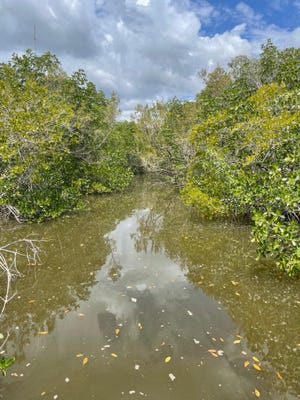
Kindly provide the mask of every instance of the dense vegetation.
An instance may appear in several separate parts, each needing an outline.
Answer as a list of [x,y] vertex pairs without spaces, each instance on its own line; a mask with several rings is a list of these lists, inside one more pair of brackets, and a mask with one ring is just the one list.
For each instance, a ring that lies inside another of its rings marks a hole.
[[194,101],[180,101],[176,98],[167,102],[157,101],[150,105],[138,106],[131,122],[117,122],[118,100],[114,93],[109,99],[87,79],[84,71],[80,70],[69,76],[63,71],[57,58],[49,53],[39,56],[28,50],[23,56],[13,55],[10,62],[0,65],[0,204],[2,211],[20,218],[39,221],[57,216],[63,212],[80,206],[81,194],[102,193],[123,189],[130,181],[133,175],[144,169],[167,174],[180,186],[184,202],[194,207],[202,216],[212,218],[245,218],[253,221],[253,240],[257,242],[259,256],[271,256],[278,266],[290,275],[300,270],[300,232],[299,228],[300,210],[300,142],[299,138],[300,118],[299,102],[300,92],[300,49],[290,48],[280,51],[269,40],[262,48],[260,58],[237,57],[230,62],[227,69],[218,67],[209,72],[202,70],[199,74],[205,85]]
[[[172,171],[183,186],[182,193],[185,203],[194,206],[202,216],[211,218],[220,217],[231,217],[252,219],[254,223],[253,240],[257,242],[259,255],[269,256],[276,261],[278,267],[290,274],[300,270],[300,231],[299,227],[300,211],[300,141],[299,137],[300,125],[300,49],[291,48],[280,51],[269,40],[262,48],[262,53],[258,59],[251,59],[245,56],[238,56],[230,62],[227,70],[217,66],[212,72],[201,71],[200,75],[205,83],[205,88],[198,94],[195,103],[179,103],[175,100],[165,104],[155,103],[152,107],[146,106],[139,114],[138,125],[151,138],[155,134],[153,153],[159,152],[160,165],[164,165],[166,170]],[[147,117],[152,123],[144,124]],[[173,118],[175,107],[177,117]]]
[[115,121],[118,110],[118,99],[114,94],[107,99],[102,91],[97,91],[95,85],[87,80],[84,71],[80,70],[69,76],[63,71],[57,58],[49,53],[39,56],[28,50],[23,56],[13,55],[10,62],[0,65],[0,205],[3,212],[13,213],[15,217],[30,220],[41,220],[59,215],[66,210],[74,209],[80,205],[81,194],[94,192],[101,193],[121,189],[128,184],[133,175],[130,163],[135,161],[133,155],[136,148],[131,125],[126,123],[124,131]]

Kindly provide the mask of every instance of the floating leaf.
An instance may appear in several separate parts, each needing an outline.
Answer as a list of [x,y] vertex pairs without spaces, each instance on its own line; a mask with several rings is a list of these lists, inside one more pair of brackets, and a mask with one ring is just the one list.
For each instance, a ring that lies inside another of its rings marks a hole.
[[65,379],[66,384],[67,383],[71,382],[70,381],[70,380],[67,376]]
[[208,352],[212,353],[216,353],[216,350],[214,349],[209,349]]
[[260,391],[257,389],[256,388],[254,392],[256,397],[260,397]]
[[78,316],[82,317],[86,315],[83,313],[78,313]]
[[43,396],[47,393],[45,391],[41,393],[40,396]]
[[231,281],[232,285],[236,286],[239,285],[239,282],[235,281],[231,280],[233,281]]
[[224,351],[222,350],[217,350],[217,355],[222,356],[224,355]]
[[245,368],[249,366],[250,364],[250,362],[249,361],[245,361],[244,364],[244,366]]
[[174,381],[176,379],[175,375],[174,375],[171,373],[169,373],[169,377],[171,381]]
[[0,340],[4,339],[4,336],[1,332],[0,335]]
[[139,370],[140,369],[140,365],[136,364],[135,364],[134,368],[135,370]]
[[283,380],[283,378],[281,374],[277,371],[276,372],[277,377],[281,380]]
[[256,370],[261,371],[261,367],[258,365],[254,363],[253,366]]
[[39,331],[38,334],[40,335],[44,335],[48,334],[48,331]]
[[119,356],[115,353],[111,353],[111,356],[115,358],[117,358]]
[[236,339],[238,340],[233,341],[233,344],[238,344],[242,341],[240,339]]
[[88,359],[89,358],[85,357],[82,362],[82,364],[83,366],[87,364],[88,363]]
[[115,329],[115,333],[117,336],[120,332],[120,329],[118,328]]
[[131,299],[132,302],[136,303],[137,301],[137,299],[133,297]]
[[195,344],[199,344],[200,342],[200,341],[194,338],[193,339],[193,340]]
[[188,315],[192,316],[194,314],[189,310],[187,310]]
[[29,304],[36,302],[36,300],[32,300],[34,299],[28,301]]
[[144,329],[143,328],[141,323],[139,323],[137,324],[140,330]]
[[245,351],[241,351],[241,354],[246,355],[247,355],[247,352]]
[[260,362],[258,358],[254,356],[253,355],[252,359],[257,362]]
[[164,361],[165,363],[169,363],[171,360],[171,356],[167,356]]
[[78,358],[83,357],[83,354],[79,353],[80,354],[76,354],[77,359]]
[[224,342],[224,339],[221,337],[218,339],[222,342]]

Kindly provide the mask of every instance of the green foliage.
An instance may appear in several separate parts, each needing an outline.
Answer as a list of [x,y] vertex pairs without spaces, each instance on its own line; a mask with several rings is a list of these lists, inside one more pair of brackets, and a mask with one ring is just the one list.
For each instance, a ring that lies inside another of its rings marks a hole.
[[[300,142],[299,138],[300,122],[299,100],[300,96],[298,79],[299,75],[295,76],[295,71],[299,71],[299,51],[295,49],[287,49],[281,52],[270,41],[264,47],[260,59],[254,62],[244,57],[237,58],[230,63],[232,82],[224,88],[224,80],[220,84],[220,91],[216,91],[219,101],[212,100],[212,113],[206,111],[202,114],[199,124],[193,127],[191,139],[195,153],[189,166],[187,183],[182,192],[185,202],[198,208],[200,213],[209,217],[232,216],[242,217],[249,216],[254,221],[253,240],[257,242],[259,256],[272,256],[278,267],[290,274],[300,271],[300,259],[299,255],[300,237],[299,221],[300,217],[300,195],[299,191],[300,175]],[[209,102],[206,89],[198,97],[198,102],[204,101],[204,110],[208,110]],[[225,95],[229,97],[227,104],[219,100]],[[254,81],[254,71],[260,72]],[[290,74],[287,66],[292,66]],[[208,81],[216,76],[210,75]]]
[[39,56],[28,50],[23,56],[13,55],[11,61],[0,66],[0,207],[4,208],[10,206],[17,210],[24,219],[39,221],[57,216],[66,210],[77,208],[80,204],[81,193],[106,192],[126,187],[132,177],[131,166],[127,156],[132,151],[127,144],[115,146],[121,131],[115,130],[118,99],[114,93],[109,99],[90,82],[82,69],[69,76],[63,71],[57,58],[49,53]]
[[15,361],[15,359],[14,357],[10,358],[7,358],[3,356],[1,357],[0,358],[0,370],[3,376],[6,376],[7,372],[6,369],[13,365]]

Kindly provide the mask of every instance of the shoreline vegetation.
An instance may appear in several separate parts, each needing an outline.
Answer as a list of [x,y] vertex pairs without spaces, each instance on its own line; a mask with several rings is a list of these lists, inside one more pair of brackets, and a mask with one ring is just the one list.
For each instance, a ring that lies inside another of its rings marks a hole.
[[[0,64],[0,209],[2,217],[12,217],[19,222],[28,221],[40,222],[57,217],[64,212],[82,208],[82,195],[109,193],[125,189],[135,175],[151,171],[168,176],[181,192],[182,200],[205,218],[232,218],[253,221],[252,240],[257,243],[258,256],[272,258],[278,267],[289,275],[297,275],[300,270],[300,107],[300,49],[290,48],[280,50],[269,40],[262,46],[259,58],[236,57],[224,68],[218,66],[212,71],[199,71],[199,78],[203,80],[204,88],[193,101],[182,101],[176,98],[166,102],[156,101],[149,105],[138,105],[131,121],[117,121],[119,97],[113,92],[109,98],[89,80],[83,70],[78,70],[70,76],[63,70],[57,57],[49,52],[37,56],[31,49],[21,55],[14,54],[9,62]],[[0,256],[5,245],[1,245]]]

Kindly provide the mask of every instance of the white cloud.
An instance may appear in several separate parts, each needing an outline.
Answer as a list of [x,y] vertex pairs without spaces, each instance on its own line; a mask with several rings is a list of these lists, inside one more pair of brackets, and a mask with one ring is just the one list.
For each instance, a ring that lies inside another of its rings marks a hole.
[[266,26],[263,22],[262,17],[245,3],[241,1],[234,10],[236,25],[233,29],[211,36],[204,36],[201,29],[203,25],[207,25],[219,17],[220,9],[216,9],[206,0],[192,1],[188,0],[46,0],[0,0],[0,59],[5,60],[12,51],[22,51],[34,45],[33,35],[34,25],[36,25],[37,49],[38,53],[49,50],[57,55],[69,73],[81,67],[86,70],[90,79],[108,94],[114,89],[122,99],[121,106],[127,115],[134,107],[136,103],[148,101],[152,99],[176,97],[189,98],[199,92],[201,83],[197,77],[197,72],[202,68],[212,68],[218,64],[224,65],[233,57],[240,54],[252,54],[259,51],[259,45],[270,36],[279,46],[300,46],[300,35],[297,29],[292,32],[281,30],[275,26]]

